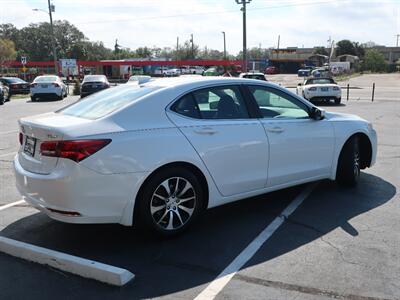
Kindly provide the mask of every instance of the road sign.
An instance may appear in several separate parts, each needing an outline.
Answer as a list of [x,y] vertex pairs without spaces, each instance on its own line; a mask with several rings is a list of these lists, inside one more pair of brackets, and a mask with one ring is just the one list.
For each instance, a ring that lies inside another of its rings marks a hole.
[[27,62],[27,58],[25,56],[21,56],[21,62],[24,66]]

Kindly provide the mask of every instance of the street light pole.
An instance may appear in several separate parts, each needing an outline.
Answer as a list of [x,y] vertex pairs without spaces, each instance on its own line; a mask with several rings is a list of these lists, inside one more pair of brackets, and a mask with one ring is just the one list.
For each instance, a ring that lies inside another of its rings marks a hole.
[[56,50],[55,43],[55,39],[53,26],[52,13],[52,9],[54,9],[54,6],[51,5],[50,0],[48,0],[48,5],[50,21],[51,33],[52,46],[53,52],[53,56],[55,69],[56,75],[59,75],[59,70],[58,66]]
[[243,55],[243,64],[242,69],[243,72],[247,72],[247,43],[246,38],[247,40],[246,31],[246,4],[248,4],[252,1],[250,0],[235,0],[237,4],[242,4],[242,6],[241,10],[243,14],[243,51],[242,49]]
[[226,53],[226,40],[225,31],[222,31],[224,44],[224,60],[228,59],[227,58]]
[[44,10],[35,8],[33,11],[40,11],[44,12],[48,14],[50,18],[51,37],[52,48],[55,71],[57,75],[59,74],[59,70],[57,61],[57,57],[55,43],[54,31],[53,27],[52,12],[54,12],[54,4],[53,6],[50,2],[50,0],[48,0],[48,12]]

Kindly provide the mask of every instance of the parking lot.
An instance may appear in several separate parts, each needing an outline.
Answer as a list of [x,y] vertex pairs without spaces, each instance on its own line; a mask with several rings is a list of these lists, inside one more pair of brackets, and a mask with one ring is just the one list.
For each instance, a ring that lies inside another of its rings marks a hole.
[[[19,147],[17,120],[22,117],[55,110],[77,100],[79,96],[69,96],[62,101],[31,102],[29,98],[13,99],[0,108],[0,236],[93,260],[129,270],[137,277],[124,287],[115,287],[59,271],[53,268],[28,262],[0,253],[0,299],[24,299],[29,292],[30,299],[67,299],[71,298],[98,299],[121,299],[154,298],[176,299],[213,298],[209,286],[225,268],[241,255],[248,245],[275,220],[282,219],[283,223],[259,248],[221,289],[215,299],[400,299],[400,199],[398,190],[400,183],[400,73],[387,75],[365,75],[342,82],[340,86],[352,85],[348,102],[343,95],[341,106],[323,105],[324,110],[356,114],[372,122],[378,134],[378,152],[376,165],[362,172],[360,183],[356,188],[341,188],[333,182],[323,181],[313,185],[300,186],[252,198],[210,210],[186,233],[173,239],[163,239],[140,229],[133,229],[117,225],[72,225],[54,221],[24,203],[15,188],[11,162]],[[281,213],[308,188],[311,192],[293,213],[286,217]],[[295,76],[279,76],[267,78],[292,89],[300,80]],[[372,83],[376,83],[375,100],[371,101]]]

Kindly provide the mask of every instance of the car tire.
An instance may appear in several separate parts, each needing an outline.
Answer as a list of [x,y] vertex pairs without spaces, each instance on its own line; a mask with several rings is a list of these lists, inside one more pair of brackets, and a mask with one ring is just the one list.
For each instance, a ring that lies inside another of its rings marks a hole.
[[4,94],[0,95],[0,105],[3,105],[5,103]]
[[137,216],[145,227],[163,236],[174,236],[184,231],[194,222],[201,212],[203,208],[204,198],[204,193],[198,178],[190,171],[184,168],[178,167],[173,167],[161,171],[155,174],[145,183],[138,199],[138,212]]
[[5,102],[9,102],[11,99],[12,94],[11,96],[10,92],[5,100]]
[[36,102],[37,101],[37,97],[33,96],[29,97],[31,98],[31,102]]
[[335,103],[336,105],[340,105],[341,101],[341,98],[335,98]]
[[336,175],[336,180],[340,185],[349,186],[351,187],[357,185],[360,176],[361,170],[361,157],[359,143],[357,136],[354,136],[346,142],[342,149],[339,157]]

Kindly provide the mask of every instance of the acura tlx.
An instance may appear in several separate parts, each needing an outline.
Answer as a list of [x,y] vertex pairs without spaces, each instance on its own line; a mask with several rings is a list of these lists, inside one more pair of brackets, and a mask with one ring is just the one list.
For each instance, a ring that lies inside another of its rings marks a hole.
[[56,220],[73,223],[117,223],[130,226],[139,222],[164,235],[171,235],[181,232],[194,222],[203,210],[230,202],[292,186],[323,179],[335,180],[341,184],[354,186],[360,177],[360,171],[375,164],[377,148],[377,134],[370,123],[354,115],[326,112],[284,88],[264,81],[236,78],[158,78],[144,83],[122,85],[99,92],[55,112],[24,118],[19,121],[21,147],[14,160],[17,188],[27,202]]

